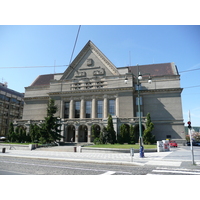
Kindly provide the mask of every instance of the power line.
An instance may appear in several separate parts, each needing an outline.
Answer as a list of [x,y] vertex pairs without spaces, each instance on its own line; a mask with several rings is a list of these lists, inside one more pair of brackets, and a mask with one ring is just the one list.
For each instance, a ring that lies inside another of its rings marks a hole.
[[76,45],[79,34],[81,26],[80,24],[79,27],[76,38],[75,42],[72,53],[69,64],[70,66],[74,52]]
[[195,86],[183,87],[185,89],[197,87],[200,87],[200,85],[197,85]]
[[60,65],[54,66],[56,65],[52,66],[31,66],[17,67],[0,67],[0,69],[9,69],[14,68],[12,69],[17,68],[44,68],[57,67],[65,67],[69,65]]
[[193,69],[184,71],[178,72],[181,73],[188,72],[198,70],[200,70],[200,68],[195,68],[197,69]]

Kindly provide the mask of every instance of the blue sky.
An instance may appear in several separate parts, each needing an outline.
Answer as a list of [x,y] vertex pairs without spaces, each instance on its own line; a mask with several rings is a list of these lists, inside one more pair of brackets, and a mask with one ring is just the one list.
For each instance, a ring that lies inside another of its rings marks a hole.
[[[159,26],[153,25],[149,26],[129,25],[107,25],[103,26],[99,25],[82,25],[80,31],[76,47],[73,58],[79,53],[86,43],[90,40],[105,54],[116,67],[120,67],[139,64],[140,65],[158,63],[173,62],[177,65],[179,72],[190,70],[195,70],[188,72],[180,73],[181,77],[181,87],[184,88],[182,95],[182,102],[184,122],[188,122],[188,112],[190,109],[191,115],[192,126],[200,126],[200,87],[187,88],[187,87],[200,85],[199,80],[200,70],[193,69],[200,69],[200,26],[176,26]],[[63,73],[67,66],[57,67],[52,67],[55,65],[68,65],[70,60],[79,25],[33,26],[14,26],[10,25],[6,26],[2,25],[0,27],[0,82],[8,82],[8,87],[19,92],[25,92],[24,87],[28,86],[36,79],[38,75],[54,73]],[[28,67],[30,66],[53,66],[46,68],[10,68],[13,67]]]

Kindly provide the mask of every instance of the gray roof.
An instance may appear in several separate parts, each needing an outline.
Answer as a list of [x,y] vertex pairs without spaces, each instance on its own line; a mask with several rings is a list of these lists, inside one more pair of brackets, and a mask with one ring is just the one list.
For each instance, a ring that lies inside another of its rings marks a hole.
[[168,63],[154,64],[144,65],[132,66],[128,67],[129,74],[130,73],[132,73],[136,75],[138,74],[138,69],[141,74],[149,73],[152,76],[164,76],[179,75],[176,65],[172,62],[173,63]]
[[[120,67],[123,68],[128,68],[129,73],[132,73],[136,75],[138,74],[138,69],[139,67],[139,72],[142,74],[146,73],[150,73],[151,76],[166,76],[175,75],[179,75],[178,72],[176,65],[172,62],[173,63],[164,63],[158,64],[142,65],[136,66]],[[55,79],[54,78],[54,75],[57,75],[55,74],[47,74],[45,75],[41,75],[37,77],[35,81],[30,85],[33,86],[42,86],[49,85],[51,80]]]

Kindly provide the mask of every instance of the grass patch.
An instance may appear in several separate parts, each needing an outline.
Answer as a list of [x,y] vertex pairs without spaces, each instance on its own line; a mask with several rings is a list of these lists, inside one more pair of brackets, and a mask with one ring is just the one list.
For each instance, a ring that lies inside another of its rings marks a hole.
[[[112,148],[131,149],[129,148],[139,149],[139,144],[101,144],[97,145],[88,146],[86,147],[97,148]],[[157,148],[157,145],[144,145],[144,149],[152,149]]]

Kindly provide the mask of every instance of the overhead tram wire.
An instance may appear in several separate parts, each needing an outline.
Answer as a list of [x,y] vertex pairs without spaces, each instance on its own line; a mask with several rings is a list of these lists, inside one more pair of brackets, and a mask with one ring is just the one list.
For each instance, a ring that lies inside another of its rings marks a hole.
[[183,87],[185,89],[191,88],[200,87],[200,85],[195,85],[197,86],[193,86]]
[[193,71],[200,70],[200,68],[196,68],[196,69],[187,70],[179,72],[179,73],[183,73]]
[[52,66],[32,66],[18,67],[0,67],[0,69],[8,69],[23,68],[42,68],[55,67],[53,68],[58,67],[63,67],[70,66],[73,56],[76,45],[78,38],[81,26],[80,24],[79,26],[76,38],[72,52],[70,60],[69,65],[60,65],[54,66],[56,65]]
[[31,66],[17,67],[0,67],[0,69],[14,69],[17,68],[15,69],[20,68],[44,68],[57,67],[65,67],[69,65],[60,65],[54,66],[56,65],[52,66]]
[[76,45],[78,38],[81,26],[80,24],[79,26],[76,38],[72,52],[70,60],[69,65],[70,66],[73,56]]
[[[73,68],[74,67],[70,66],[73,56],[76,45],[78,38],[81,26],[80,24],[78,30],[76,37],[74,45],[71,56],[69,63],[69,65],[67,65],[73,69]],[[61,80],[61,92],[62,94],[63,84],[63,80],[65,79]],[[60,106],[62,103],[62,98],[60,98]],[[60,115],[60,109],[59,111],[59,117]]]

